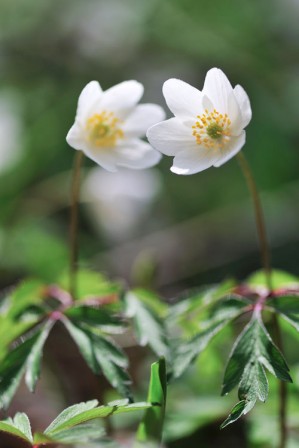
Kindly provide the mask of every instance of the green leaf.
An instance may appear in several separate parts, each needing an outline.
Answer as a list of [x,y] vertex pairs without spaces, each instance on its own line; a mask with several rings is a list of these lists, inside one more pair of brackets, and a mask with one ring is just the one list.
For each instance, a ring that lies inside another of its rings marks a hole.
[[91,401],[72,406],[63,411],[44,432],[44,434],[50,437],[55,437],[56,434],[80,424],[99,418],[105,418],[115,414],[125,413],[129,412],[142,410],[150,408],[152,404],[143,402],[121,405],[116,404],[96,407],[97,403],[95,399]]
[[55,322],[50,320],[46,322],[46,323],[42,329],[38,338],[36,342],[32,348],[27,361],[26,370],[25,380],[28,387],[31,392],[34,392],[36,384],[40,376],[41,366],[41,362],[43,351],[43,347]]
[[26,414],[22,413],[17,413],[13,419],[10,418],[6,420],[0,422],[0,431],[8,433],[16,436],[21,438],[25,441],[31,444],[33,441],[30,423],[28,418]]
[[287,296],[282,296],[267,300],[267,306],[273,308],[287,321],[299,332],[299,295],[289,295]]
[[22,283],[16,288],[12,292],[9,296],[9,306],[7,316],[11,318],[19,318],[30,307],[42,303],[44,299],[45,284],[38,280],[32,279],[28,279]]
[[47,436],[49,441],[58,443],[63,444],[80,443],[86,443],[90,442],[99,441],[100,438],[105,435],[105,430],[101,427],[97,421],[91,421],[93,422],[78,425],[73,427],[56,432],[51,437]]
[[227,418],[221,425],[220,428],[222,429],[229,425],[229,424],[233,423],[237,420],[243,415],[244,415],[244,411],[246,407],[246,403],[247,404],[245,400],[242,400],[236,404]]
[[[77,273],[77,278],[76,299],[79,301],[87,302],[95,304],[109,305],[114,304],[119,301],[120,288],[119,284],[111,282],[103,275],[101,273],[87,270],[79,270]],[[65,273],[58,281],[59,285],[64,289],[69,290],[69,274]]]
[[[287,272],[279,270],[271,270],[271,278],[272,288],[275,289],[286,287],[299,287],[299,278]],[[267,280],[264,271],[257,271],[248,278],[247,281],[248,284],[253,287],[267,287]]]
[[[23,374],[28,368],[28,387],[34,386],[35,383],[39,374],[39,365],[41,353],[39,355],[37,350],[41,350],[43,345],[52,325],[46,323],[47,327],[44,333],[44,326],[38,329],[24,340],[5,357],[0,367],[0,407],[6,409],[9,405],[18,387]],[[32,358],[30,361],[30,357],[33,352]]]
[[142,346],[149,345],[158,356],[163,356],[168,357],[168,345],[163,320],[157,315],[155,311],[142,301],[142,294],[139,296],[138,290],[128,292],[125,297],[126,311],[127,316],[133,319],[133,323],[137,339]]
[[196,358],[207,346],[211,339],[219,332],[223,329],[227,322],[221,322],[223,323],[213,324],[207,329],[201,332],[189,341],[181,343],[178,340],[176,349],[174,351],[174,358],[172,374],[174,378],[179,378]]
[[110,403],[105,406],[98,406],[98,400],[94,400],[87,402],[74,405],[64,410],[49,426],[44,433],[38,432],[32,438],[30,423],[28,417],[24,414],[19,413],[12,419],[10,418],[0,422],[0,433],[5,432],[20,438],[32,446],[32,444],[36,445],[61,444],[71,444],[76,443],[81,444],[98,441],[105,444],[110,443],[108,439],[103,439],[104,431],[103,426],[99,423],[98,419],[108,417],[114,414],[118,414],[145,410],[151,408],[152,404],[143,402],[132,404],[128,404],[124,400],[118,402]]
[[62,411],[56,418],[47,428],[44,432],[47,434],[54,433],[58,431],[67,427],[66,424],[73,418],[80,415],[85,413],[85,412],[95,408],[98,406],[98,400],[90,400],[90,401],[77,404],[71,406]]
[[218,333],[232,320],[244,312],[244,309],[248,304],[247,300],[239,299],[234,297],[230,297],[220,301],[213,306],[210,312],[209,318],[205,323],[206,328],[205,328],[189,340],[181,343],[178,340],[173,356],[174,356],[173,369],[172,373],[175,378],[179,378],[182,374],[196,358],[207,346],[213,337]]
[[[289,373],[289,369],[281,353],[274,344],[261,319],[260,315],[254,315],[251,320],[242,332],[235,343],[225,371],[222,391],[222,395],[229,393],[235,386],[239,385],[238,394],[241,401],[236,405],[228,419],[224,422],[224,426],[234,421],[242,415],[248,412],[255,404],[258,399],[263,402],[267,399],[268,393],[268,382],[265,373],[264,366],[275,376],[282,381],[292,381]],[[246,405],[241,404],[244,400]]]
[[177,319],[181,326],[186,322],[186,328],[190,327],[191,319],[197,321],[200,315],[208,308],[219,301],[220,299],[224,298],[228,295],[231,295],[232,288],[235,286],[235,281],[229,280],[218,285],[210,286],[194,290],[188,291],[179,298],[179,302],[171,307],[168,319],[168,321],[173,324]]
[[40,318],[40,315],[27,314],[31,307],[42,304],[44,299],[43,296],[44,284],[37,280],[27,280],[14,289],[9,292],[2,301],[3,306],[0,311],[0,339],[1,343],[0,350],[0,361],[6,353],[10,344],[16,339],[36,324]]
[[120,394],[132,399],[130,388],[131,381],[125,369],[128,364],[127,358],[120,348],[110,339],[99,333],[95,334],[89,328],[76,325],[66,318],[63,322],[76,343],[82,355],[94,373],[98,374],[102,372],[112,386],[118,390]]
[[151,375],[148,396],[148,401],[154,405],[146,411],[143,419],[139,426],[137,434],[137,439],[136,448],[140,442],[150,443],[154,442],[157,444],[161,443],[165,412],[167,391],[166,368],[165,358],[161,358],[158,362],[152,364],[151,369]]
[[108,310],[101,308],[96,308],[89,306],[77,306],[70,308],[64,313],[68,318],[74,322],[83,323],[102,330],[107,331],[111,333],[121,333],[124,327],[124,323],[119,318],[112,314]]
[[26,437],[28,440],[33,441],[32,435],[30,422],[26,414],[24,413],[17,413],[12,421],[15,427],[19,429]]

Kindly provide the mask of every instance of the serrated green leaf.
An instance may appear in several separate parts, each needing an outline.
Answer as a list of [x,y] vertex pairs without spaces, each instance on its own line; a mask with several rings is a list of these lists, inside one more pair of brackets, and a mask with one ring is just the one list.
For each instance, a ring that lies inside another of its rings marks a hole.
[[[23,341],[21,341],[17,347],[9,352],[4,358],[0,367],[0,407],[6,409],[9,405],[19,385],[21,379],[26,369],[29,369],[28,378],[28,386],[33,385],[33,380],[36,381],[39,370],[39,364],[38,359],[40,354],[36,353],[41,349],[47,335],[47,331],[43,334],[43,326],[37,329]],[[34,353],[31,363],[28,364],[31,353]]]
[[7,355],[4,359],[0,367],[0,407],[6,409],[9,405],[18,387],[23,374],[26,368],[26,363],[30,353],[39,336],[39,332],[34,334],[24,342],[20,344]]
[[238,395],[241,401],[236,405],[228,419],[224,422],[223,427],[239,418],[242,415],[248,412],[255,405],[257,398],[261,401],[266,401],[268,394],[268,382],[264,370],[265,366],[274,376],[283,381],[292,381],[289,373],[289,369],[282,355],[278,349],[274,344],[261,319],[260,315],[254,315],[251,320],[244,329],[236,341],[229,359],[224,376],[222,395],[229,393],[235,386],[239,385]]
[[31,445],[31,441],[18,429],[11,424],[12,423],[8,423],[5,421],[0,421],[0,435],[2,431],[3,432],[14,435],[14,436],[18,437],[27,442]]
[[77,404],[71,406],[63,410],[56,418],[46,429],[43,433],[48,434],[64,429],[67,422],[68,422],[73,418],[88,411],[97,407],[98,405],[98,400],[90,400],[90,401]]
[[206,328],[199,332],[191,339],[185,342],[178,342],[173,355],[174,359],[173,364],[173,376],[177,378],[182,375],[182,374],[196,358],[207,346],[213,337],[223,329],[230,321],[234,319],[242,313],[244,308],[248,305],[248,301],[232,297],[220,301],[213,306],[210,312],[209,319],[205,322]]
[[71,428],[55,432],[55,435],[50,438],[54,442],[62,444],[80,443],[86,443],[90,442],[99,441],[100,438],[105,435],[105,430],[101,427],[97,421],[93,421],[89,423],[86,423],[71,427]]
[[299,332],[299,295],[289,295],[287,296],[283,296],[272,298],[267,301],[267,306],[274,309],[279,314],[287,321]]
[[0,352],[0,361],[5,356],[9,345],[20,336],[36,324],[40,318],[40,315],[27,314],[32,306],[36,306],[38,304],[43,304],[43,291],[44,287],[43,283],[37,280],[27,280],[9,292],[1,302],[5,304],[2,308],[0,314],[0,339],[1,343]]
[[33,392],[35,389],[36,384],[40,376],[41,366],[41,361],[43,353],[43,349],[44,345],[55,322],[50,320],[46,322],[46,323],[42,329],[38,338],[31,350],[28,359],[26,363],[26,368],[25,381],[30,391]]
[[30,423],[28,418],[26,414],[22,413],[17,413],[13,419],[10,418],[6,420],[0,422],[0,432],[5,432],[16,436],[31,444],[33,441]]
[[220,284],[201,288],[185,292],[179,299],[179,302],[171,307],[169,314],[168,321],[173,323],[177,318],[181,325],[186,320],[186,325],[190,324],[190,316],[193,320],[209,307],[223,298],[230,294],[235,284],[234,280],[229,280]]
[[226,322],[221,322],[223,323],[214,324],[209,328],[197,334],[194,338],[189,341],[182,343],[177,342],[177,346],[174,352],[173,370],[172,373],[175,379],[176,378],[180,377],[195,359],[207,346],[211,339],[220,331],[221,331],[226,324]]
[[169,350],[167,342],[166,333],[163,321],[147,304],[143,303],[142,298],[138,298],[138,290],[128,292],[125,297],[126,311],[127,316],[133,319],[133,323],[137,339],[142,346],[149,345],[158,356],[164,356],[167,358],[169,354]]
[[[89,403],[91,408],[84,411],[78,412],[78,408],[75,409],[76,413],[68,418],[65,418],[69,408],[64,411],[54,421],[46,430],[44,434],[51,437],[55,437],[55,434],[72,427],[98,418],[105,418],[115,414],[137,411],[147,409],[151,407],[152,405],[146,402],[142,402],[118,406],[116,405],[111,406],[111,405],[95,407],[93,405],[94,401],[90,402],[87,402],[86,405]],[[81,403],[80,405],[75,405],[70,408],[74,408],[73,409],[77,406],[84,406],[85,403]],[[64,412],[63,421],[61,421],[61,416]]]
[[121,349],[110,339],[98,333],[93,333],[90,329],[76,325],[66,318],[63,321],[67,329],[77,344],[80,351],[87,363],[94,373],[98,374],[102,372],[113,387],[117,389],[121,394],[132,399],[130,388],[131,381],[125,369],[127,366],[127,359]]
[[165,412],[167,391],[166,368],[165,358],[161,358],[158,362],[152,364],[151,369],[151,375],[148,396],[148,401],[155,405],[147,410],[143,419],[139,426],[137,434],[137,440],[136,447],[140,446],[140,443],[150,443],[154,442],[157,444],[161,443]]
[[244,399],[236,404],[227,418],[221,425],[220,428],[222,429],[229,425],[229,424],[233,423],[241,417],[244,413],[244,411],[246,407],[246,402]]
[[89,306],[75,306],[66,310],[65,315],[71,320],[75,322],[82,323],[89,325],[95,328],[113,333],[119,333],[123,331],[124,326],[124,322],[121,321],[120,318],[115,316],[110,313],[105,309],[101,308],[96,308]]
[[30,422],[27,415],[24,413],[17,413],[14,418],[13,421],[14,426],[18,429],[25,435],[28,440],[33,441]]

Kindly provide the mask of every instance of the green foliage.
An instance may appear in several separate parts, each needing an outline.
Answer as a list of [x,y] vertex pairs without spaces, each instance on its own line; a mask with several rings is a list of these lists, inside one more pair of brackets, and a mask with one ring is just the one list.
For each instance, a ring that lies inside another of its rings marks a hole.
[[176,379],[183,374],[183,373],[196,358],[207,346],[213,337],[218,333],[231,321],[243,313],[244,313],[247,308],[249,303],[246,299],[230,296],[226,298],[222,299],[215,303],[213,302],[205,321],[198,323],[201,328],[194,336],[189,339],[181,341],[174,345],[173,356],[173,375]]
[[[119,284],[108,281],[106,277],[100,273],[89,270],[80,269],[77,273],[76,300],[90,303],[94,305],[96,304],[101,305],[109,305],[117,303],[121,289]],[[66,273],[59,278],[57,282],[60,287],[65,290],[69,290],[69,277],[68,273]]]
[[178,300],[180,300],[169,309],[169,314],[167,319],[169,327],[172,327],[177,324],[180,328],[187,336],[192,337],[198,330],[201,321],[205,319],[207,312],[213,304],[226,297],[231,295],[235,282],[231,280],[229,280],[219,284],[185,292]]
[[280,315],[288,322],[299,332],[299,294],[296,295],[280,296],[271,299],[267,301],[267,306],[271,308]]
[[14,435],[20,438],[29,443],[33,443],[33,438],[30,423],[28,418],[26,414],[22,413],[17,413],[13,419],[9,418],[6,420],[0,422],[0,431],[9,433]]
[[166,330],[163,321],[162,316],[165,312],[165,308],[159,299],[142,290],[132,290],[125,295],[126,313],[128,317],[132,318],[136,336],[140,345],[149,345],[153,351],[155,353],[159,356],[163,356],[168,357],[168,344],[166,334]]
[[[78,301],[74,302],[68,292],[55,285],[46,285],[38,280],[28,280],[10,292],[4,300],[0,312],[0,334],[1,338],[0,351],[0,360],[2,354],[2,362],[0,368],[0,404],[4,409],[9,405],[24,373],[26,383],[29,389],[33,392],[40,373],[40,366],[43,348],[50,331],[57,320],[63,320],[79,347],[88,364],[96,374],[103,373],[114,387],[124,396],[132,398],[129,386],[130,379],[126,371],[128,364],[127,358],[123,352],[108,335],[123,332],[126,324],[120,314],[116,315],[115,311],[120,311],[119,286],[111,283],[103,276],[97,273],[86,271],[79,271],[78,288]],[[7,350],[12,343],[13,350]]]
[[75,306],[66,310],[64,314],[71,320],[76,323],[77,322],[91,326],[94,328],[111,333],[119,333],[123,332],[124,328],[124,323],[119,316],[116,316],[110,312],[103,308],[97,308],[89,306]]
[[36,324],[40,317],[39,313],[41,312],[40,307],[42,304],[44,299],[43,295],[44,291],[44,286],[42,282],[38,280],[33,280],[29,279],[7,293],[2,300],[2,307],[0,310],[0,360],[5,354],[9,345],[9,344]]
[[[274,289],[286,287],[299,287],[299,278],[287,272],[279,270],[271,270],[271,278],[272,288]],[[261,270],[256,272],[250,276],[247,280],[247,284],[252,287],[261,287],[259,286],[267,287],[267,280],[264,271]]]
[[94,332],[89,326],[83,326],[76,322],[76,324],[65,318],[63,322],[72,337],[78,346],[81,353],[88,365],[95,374],[103,373],[112,386],[118,390],[120,394],[121,394],[132,399],[130,388],[131,381],[126,371],[128,364],[127,358],[120,348],[109,338],[98,332]]
[[165,359],[161,358],[158,362],[152,364],[148,395],[148,402],[152,403],[154,406],[146,410],[144,418],[138,427],[136,448],[140,445],[140,442],[148,444],[155,442],[156,446],[161,443],[165,411],[167,391],[166,368]]
[[1,408],[7,408],[9,405],[24,373],[26,372],[25,380],[28,387],[33,391],[40,373],[40,365],[42,353],[42,348],[53,325],[53,322],[49,321],[42,326],[37,328],[34,332],[28,335],[28,337],[7,354],[3,360],[0,367],[0,404]]
[[[252,313],[252,317],[235,343],[225,371],[222,394],[227,395],[234,387],[238,386],[239,401],[221,427],[232,423],[251,410],[257,400],[264,401],[268,398],[268,382],[265,372],[265,368],[282,381],[291,381],[288,367],[282,355],[273,342],[263,323],[261,311],[266,310],[280,315],[298,330],[299,326],[299,308],[295,278],[283,272],[274,272],[275,291],[269,297],[259,296],[259,287],[265,286],[263,274],[257,273],[251,277],[248,284],[239,286],[230,280],[215,286],[189,292],[177,303],[170,307],[151,292],[141,289],[129,290],[120,301],[120,286],[110,282],[103,276],[92,271],[79,271],[77,300],[73,300],[67,290],[68,278],[63,276],[57,284],[47,285],[37,280],[29,280],[7,294],[0,311],[4,326],[0,328],[6,346],[13,345],[9,353],[4,351],[0,368],[0,407],[5,408],[9,405],[24,373],[27,387],[33,392],[40,374],[42,353],[45,342],[56,321],[62,322],[77,345],[80,352],[88,365],[96,375],[104,375],[114,389],[132,402],[131,381],[127,371],[129,363],[126,355],[111,336],[126,332],[131,321],[139,345],[148,345],[154,353],[165,356],[168,366],[168,378],[177,379],[183,374],[222,329],[235,320]],[[148,410],[138,432],[138,441],[144,440],[148,444],[151,438],[157,440],[161,437],[166,396],[166,368],[164,359],[153,365],[148,400],[152,403],[161,403],[156,407]],[[51,428],[44,433],[36,435],[42,443],[72,443],[77,437],[87,441],[103,435],[102,430],[89,422],[74,431],[64,427],[54,434]],[[98,405],[91,402],[67,411],[58,418],[71,420],[72,411],[84,414]],[[262,306],[258,312],[256,306],[257,300]],[[96,412],[107,412],[106,408]],[[16,431],[21,431],[13,424]]]
[[233,422],[252,409],[258,399],[263,402],[266,401],[268,394],[268,382],[265,373],[264,368],[282,381],[292,382],[289,372],[289,369],[281,353],[274,344],[261,319],[260,314],[254,314],[251,320],[240,335],[236,341],[229,359],[224,376],[222,391],[222,395],[226,395],[238,384],[238,394],[240,401],[233,409],[230,415],[221,426],[224,427]]
[[107,406],[98,406],[98,400],[94,400],[87,402],[74,405],[62,411],[43,433],[32,434],[29,420],[26,414],[22,413],[18,413],[13,419],[10,418],[0,422],[0,432],[8,433],[29,443],[30,446],[37,445],[50,445],[54,443],[65,444],[79,443],[83,444],[98,441],[105,435],[105,431],[99,423],[98,419],[108,417],[114,414],[118,414],[138,411],[151,408],[151,404],[144,402],[129,404],[125,401],[109,403]]

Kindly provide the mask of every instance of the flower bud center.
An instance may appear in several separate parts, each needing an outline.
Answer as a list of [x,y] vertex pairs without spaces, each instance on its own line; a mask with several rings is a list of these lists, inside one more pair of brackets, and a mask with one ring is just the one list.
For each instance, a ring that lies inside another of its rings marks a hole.
[[197,116],[196,124],[192,126],[192,133],[196,140],[197,144],[205,146],[207,149],[216,148],[223,148],[230,139],[231,132],[230,128],[231,124],[231,120],[229,119],[227,114],[221,114],[215,109],[210,112],[206,109],[203,114]]
[[212,138],[214,139],[218,139],[222,137],[223,133],[223,128],[216,122],[212,122],[207,128],[206,130],[208,135]]
[[121,120],[115,116],[113,112],[102,111],[101,113],[95,114],[88,119],[86,125],[86,130],[88,135],[88,139],[91,143],[97,147],[114,147],[119,139],[124,137],[123,131],[120,127]]

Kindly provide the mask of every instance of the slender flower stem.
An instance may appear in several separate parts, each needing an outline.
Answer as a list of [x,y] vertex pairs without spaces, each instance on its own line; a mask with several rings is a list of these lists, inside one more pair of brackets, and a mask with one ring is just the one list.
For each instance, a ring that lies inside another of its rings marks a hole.
[[[252,199],[254,207],[257,232],[259,239],[262,265],[264,269],[268,289],[270,295],[272,289],[271,272],[270,255],[262,207],[256,184],[250,167],[243,153],[239,152],[237,156],[238,161],[248,186]],[[287,386],[285,382],[280,381],[279,390],[279,411],[280,435],[279,448],[285,448],[287,441]],[[282,352],[283,350],[282,337],[277,316],[273,313],[272,323],[277,345]]]
[[257,231],[260,245],[261,257],[262,265],[264,269],[267,285],[270,292],[272,288],[271,281],[271,274],[270,255],[263,212],[261,203],[257,188],[252,172],[248,163],[243,153],[239,152],[236,157],[237,157],[240,166],[247,183],[252,199],[254,207],[256,224]]
[[78,230],[78,205],[80,190],[80,174],[83,158],[84,155],[82,151],[76,151],[76,154],[74,164],[72,180],[71,189],[71,196],[70,229],[70,260],[69,271],[70,289],[70,293],[73,299],[76,297],[77,279],[78,244],[77,236]]

